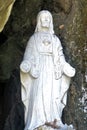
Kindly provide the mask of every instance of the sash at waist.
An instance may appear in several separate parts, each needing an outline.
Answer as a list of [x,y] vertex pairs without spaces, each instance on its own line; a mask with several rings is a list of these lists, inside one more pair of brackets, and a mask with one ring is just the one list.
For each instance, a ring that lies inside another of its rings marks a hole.
[[44,52],[39,52],[39,54],[44,55],[52,56],[53,54],[52,53]]

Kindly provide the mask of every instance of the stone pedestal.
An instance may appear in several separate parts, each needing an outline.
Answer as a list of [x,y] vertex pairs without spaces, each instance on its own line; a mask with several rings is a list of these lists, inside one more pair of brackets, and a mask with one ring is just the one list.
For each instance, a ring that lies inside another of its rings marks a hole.
[[75,130],[72,125],[69,125],[69,126],[66,124],[64,125],[63,126],[56,129],[51,127],[49,127],[45,125],[40,127],[34,130]]

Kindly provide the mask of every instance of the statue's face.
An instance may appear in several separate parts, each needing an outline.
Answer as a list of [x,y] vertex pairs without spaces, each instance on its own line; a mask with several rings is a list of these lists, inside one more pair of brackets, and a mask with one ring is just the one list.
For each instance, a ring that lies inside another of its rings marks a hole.
[[43,13],[41,16],[40,20],[41,22],[41,26],[44,28],[49,28],[50,26],[50,22],[51,20],[49,15],[47,14],[49,13]]

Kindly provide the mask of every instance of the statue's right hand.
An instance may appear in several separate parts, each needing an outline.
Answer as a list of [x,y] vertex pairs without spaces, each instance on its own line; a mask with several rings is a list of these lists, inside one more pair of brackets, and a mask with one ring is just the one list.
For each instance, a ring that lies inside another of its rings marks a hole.
[[25,61],[24,61],[20,64],[20,68],[22,72],[27,73],[30,71],[31,66],[29,62]]

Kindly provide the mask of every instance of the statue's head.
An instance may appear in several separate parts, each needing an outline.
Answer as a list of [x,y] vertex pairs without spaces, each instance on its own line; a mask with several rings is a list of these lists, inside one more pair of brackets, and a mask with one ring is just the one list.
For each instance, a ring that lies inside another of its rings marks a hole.
[[39,32],[44,30],[47,31],[48,31],[52,34],[54,34],[53,25],[53,20],[52,16],[50,12],[46,10],[42,10],[44,11],[40,11],[37,17],[37,23],[36,27],[35,32]]

